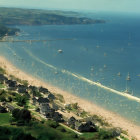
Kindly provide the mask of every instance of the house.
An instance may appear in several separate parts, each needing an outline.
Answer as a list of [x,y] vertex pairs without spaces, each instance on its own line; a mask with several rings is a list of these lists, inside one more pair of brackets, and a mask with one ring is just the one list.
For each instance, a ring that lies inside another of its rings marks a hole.
[[1,102],[2,107],[3,106],[7,105],[6,104],[5,100],[4,102]]
[[51,113],[56,111],[50,107],[48,103],[41,103],[39,107],[40,111],[41,114],[46,115],[47,113]]
[[41,87],[39,88],[39,92],[41,92],[45,94],[48,94],[49,93],[48,89]]
[[21,84],[17,85],[18,91],[20,93],[26,93],[28,89],[28,87],[24,85],[19,85]]
[[2,74],[0,74],[0,83],[2,84],[6,83],[4,82],[8,80],[9,79]]
[[46,116],[46,118],[56,120],[54,121],[60,122],[64,121],[63,118],[62,114],[58,113],[60,112],[55,112],[55,109],[51,108],[49,104],[47,103],[41,103],[39,107],[40,112],[41,114]]
[[12,80],[7,80],[6,83],[8,85],[9,89],[14,90],[17,88],[17,82]]
[[65,109],[67,109],[71,110],[71,104],[64,104]]
[[47,110],[45,114],[46,118],[52,119],[54,115],[55,111],[53,108],[49,108],[51,109]]
[[53,100],[55,99],[55,96],[51,93],[48,94],[48,99]]
[[29,88],[28,86],[29,91],[34,92],[39,92],[38,88],[35,86],[30,85]]
[[52,119],[57,122],[63,122],[64,120],[62,114],[61,114],[58,112],[54,112]]
[[91,121],[86,122],[82,122],[82,123],[77,121],[76,123],[75,121],[75,128],[77,131],[84,132],[97,132],[97,128],[96,127]]
[[119,128],[113,128],[109,130],[111,131],[109,132],[111,132],[113,137],[117,137],[121,135],[122,130]]
[[64,120],[62,114],[58,113],[60,112],[55,112],[55,110],[51,108],[47,113],[46,111],[46,115],[45,113],[46,118],[52,119],[57,122],[63,122]]
[[8,104],[6,104],[6,107],[9,112],[11,112],[15,109],[12,105]]
[[36,105],[37,101],[37,100],[34,96],[32,99],[33,104]]
[[71,126],[75,127],[75,122],[77,121],[73,116],[69,118],[67,123],[68,123],[69,126]]
[[7,111],[5,107],[1,106],[0,107],[0,113],[6,113]]
[[52,102],[51,105],[52,108],[56,110],[55,111],[59,110],[59,107],[56,103]]
[[48,98],[45,98],[41,97],[36,101],[40,104],[39,105],[43,103],[49,103],[50,102]]
[[36,110],[36,112],[40,112],[40,108],[36,108],[35,112]]

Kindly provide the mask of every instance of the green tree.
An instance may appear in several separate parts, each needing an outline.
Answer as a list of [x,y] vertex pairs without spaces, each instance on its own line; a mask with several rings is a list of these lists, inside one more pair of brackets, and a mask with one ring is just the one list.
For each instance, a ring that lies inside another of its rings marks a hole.
[[12,117],[18,121],[29,122],[31,119],[31,114],[29,110],[25,109],[20,109],[22,110],[18,109],[14,109],[12,112]]
[[26,134],[22,132],[20,133],[19,133],[12,138],[12,140],[37,140],[35,138],[30,135],[32,134]]
[[13,110],[12,113],[12,117],[16,119],[17,121],[19,119],[20,113],[20,109],[17,108]]
[[16,101],[19,103],[16,103],[20,106],[25,106],[27,102],[27,98],[24,96],[18,96],[16,99]]
[[72,103],[72,108],[74,109],[78,109],[79,107],[78,108],[78,103],[74,103],[73,105]]

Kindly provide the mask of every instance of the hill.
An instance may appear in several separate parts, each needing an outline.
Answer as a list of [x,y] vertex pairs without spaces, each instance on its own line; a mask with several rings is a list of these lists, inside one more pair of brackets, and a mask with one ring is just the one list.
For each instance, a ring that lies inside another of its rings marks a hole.
[[78,13],[74,12],[70,12],[56,11],[45,10],[29,9],[11,8],[0,8],[0,20],[1,24],[6,25],[63,25],[80,24],[92,24],[101,23],[105,23],[105,21],[103,20],[92,19],[84,17],[78,16]]
[[17,31],[18,32],[21,30],[14,28],[10,28],[3,25],[0,25],[0,38],[6,35],[15,35]]

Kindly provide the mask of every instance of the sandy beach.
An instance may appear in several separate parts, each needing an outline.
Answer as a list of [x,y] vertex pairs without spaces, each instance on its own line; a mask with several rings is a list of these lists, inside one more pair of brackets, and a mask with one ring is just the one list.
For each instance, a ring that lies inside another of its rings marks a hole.
[[140,126],[137,126],[130,121],[129,121],[124,118],[123,118],[117,114],[104,109],[94,104],[89,102],[89,101],[82,99],[76,96],[71,93],[69,93],[58,88],[43,82],[22,71],[18,69],[14,66],[8,61],[3,57],[0,56],[0,67],[4,68],[6,71],[8,75],[13,75],[18,78],[23,80],[27,80],[29,83],[29,84],[37,86],[43,86],[47,88],[49,88],[47,89],[53,93],[60,94],[62,94],[63,95],[66,102],[67,103],[73,103],[77,102],[81,108],[88,112],[92,113],[90,114],[95,114],[101,116],[111,124],[115,127],[119,127],[127,131],[129,135],[134,137],[140,140]]

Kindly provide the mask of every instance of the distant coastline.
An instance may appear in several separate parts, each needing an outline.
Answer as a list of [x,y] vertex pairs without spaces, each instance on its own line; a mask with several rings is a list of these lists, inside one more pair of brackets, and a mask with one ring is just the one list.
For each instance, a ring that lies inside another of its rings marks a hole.
[[70,12],[54,11],[31,9],[33,10],[29,9],[11,8],[4,8],[0,7],[0,23],[4,25],[66,25],[83,24],[94,24],[105,23],[105,20],[101,19],[93,19],[85,17],[81,17],[75,16],[79,13]]
[[3,37],[8,35],[9,36],[16,35],[17,32],[20,32],[20,29],[14,28],[10,28],[4,25],[0,24],[0,38],[4,38]]
[[56,87],[50,85],[46,83],[42,82],[35,78],[30,75],[27,74],[23,72],[15,67],[8,61],[3,57],[0,56],[0,63],[1,67],[2,67],[7,71],[9,75],[14,75],[14,76],[23,80],[27,80],[29,83],[30,84],[37,86],[42,86],[46,87],[53,93],[58,93],[63,95],[65,100],[67,104],[69,103],[73,103],[77,102],[81,108],[82,108],[88,112],[93,113],[91,114],[96,114],[103,117],[110,123],[114,126],[116,127],[120,127],[124,130],[127,130],[130,135],[133,136],[134,136],[138,139],[140,139],[139,130],[140,132],[140,127],[135,125],[131,122],[121,117],[117,114],[111,112],[101,108],[94,104],[75,96],[70,93],[67,93],[67,92],[60,89]]

